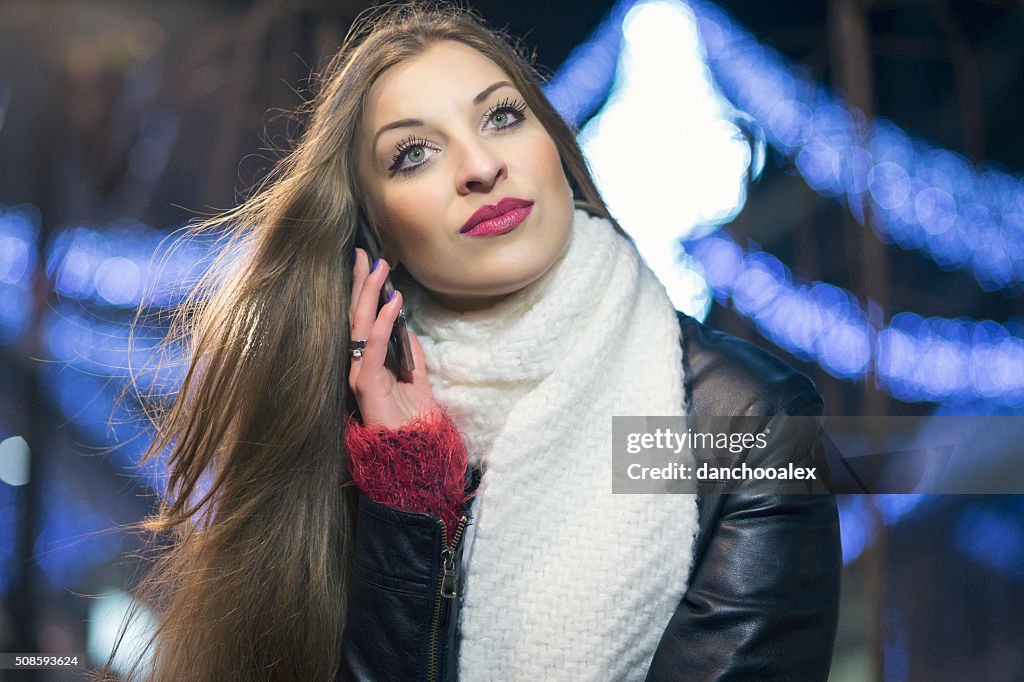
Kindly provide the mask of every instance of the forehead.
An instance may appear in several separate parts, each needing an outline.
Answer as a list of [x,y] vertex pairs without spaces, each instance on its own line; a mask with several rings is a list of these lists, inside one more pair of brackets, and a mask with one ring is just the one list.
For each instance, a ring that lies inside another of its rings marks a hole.
[[496,81],[510,79],[503,69],[478,51],[464,44],[452,41],[445,41],[431,46],[424,52],[386,70],[371,87],[365,105],[364,120],[371,128],[401,118],[420,118],[434,110],[441,113],[444,109],[472,105],[472,99],[482,90]]

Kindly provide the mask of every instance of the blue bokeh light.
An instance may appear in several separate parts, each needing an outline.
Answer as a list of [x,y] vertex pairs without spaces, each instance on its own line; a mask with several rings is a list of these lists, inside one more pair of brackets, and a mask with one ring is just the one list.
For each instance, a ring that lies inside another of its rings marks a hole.
[[132,380],[140,392],[166,400],[172,397],[183,379],[188,362],[177,346],[162,348],[163,330],[150,327],[136,327],[133,336],[128,322],[103,321],[69,304],[61,304],[47,311],[43,319],[44,341],[52,359],[58,364],[92,376],[117,379],[121,383]]
[[712,75],[727,98],[763,124],[769,143],[791,162],[810,187],[824,195],[844,198],[854,217],[863,223],[863,193],[870,195],[874,227],[881,238],[907,249],[920,249],[934,259],[941,268],[968,268],[985,290],[1018,289],[1024,282],[1024,185],[1021,180],[998,169],[972,166],[963,156],[909,136],[893,123],[880,118],[869,120],[835,94],[812,82],[805,69],[795,66],[775,50],[761,44],[721,8],[701,0],[689,2],[696,15]]
[[55,289],[60,296],[98,305],[127,309],[136,308],[141,303],[153,307],[167,307],[179,302],[208,266],[213,252],[214,239],[183,239],[134,221],[120,221],[102,229],[80,226],[61,231],[47,248],[46,272],[54,281]]
[[27,331],[31,318],[33,306],[30,286],[38,268],[37,257],[40,219],[38,209],[28,204],[9,207],[0,204],[0,344],[11,345],[18,343]]
[[863,495],[851,495],[840,497],[837,502],[840,521],[840,536],[842,551],[842,560],[845,566],[858,558],[873,539],[874,535],[871,520],[870,511],[867,506],[870,502],[868,497]]
[[622,25],[629,11],[637,4],[637,0],[622,0],[616,4],[587,40],[572,50],[557,72],[544,86],[545,94],[555,108],[571,126],[577,127],[603,103],[613,82],[622,41]]
[[911,312],[895,314],[887,327],[878,329],[852,293],[825,282],[797,283],[785,264],[766,252],[753,250],[746,253],[723,231],[688,244],[687,249],[701,265],[718,301],[726,305],[730,299],[736,310],[746,316],[765,337],[803,360],[818,362],[824,370],[841,379],[858,380],[873,370],[879,386],[895,397],[908,402],[968,402],[981,399],[1009,407],[1024,406],[1024,339],[1019,334],[1020,326],[1004,326],[990,320],[924,318]]
[[43,492],[43,510],[42,529],[34,544],[34,556],[50,584],[57,588],[75,588],[90,567],[115,557],[121,550],[121,533],[116,531],[116,524],[93,508],[81,495],[76,495],[57,483],[49,483]]
[[1008,578],[1018,580],[1024,579],[1024,524],[1022,524],[1020,510],[1016,513],[1011,513],[1006,510],[979,506],[974,506],[966,510],[960,517],[954,532],[954,542],[958,549],[975,560],[994,569]]

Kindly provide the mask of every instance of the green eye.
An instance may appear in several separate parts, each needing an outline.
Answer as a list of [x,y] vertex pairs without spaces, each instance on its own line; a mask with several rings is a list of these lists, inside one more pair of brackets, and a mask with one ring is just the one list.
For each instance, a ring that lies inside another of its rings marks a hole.
[[515,127],[526,120],[526,104],[521,100],[515,100],[507,98],[491,107],[483,117],[482,123],[483,127],[492,126],[496,130],[505,130]]
[[429,162],[432,155],[440,152],[425,139],[411,136],[396,146],[396,151],[392,158],[392,163],[388,170],[392,172],[410,173]]

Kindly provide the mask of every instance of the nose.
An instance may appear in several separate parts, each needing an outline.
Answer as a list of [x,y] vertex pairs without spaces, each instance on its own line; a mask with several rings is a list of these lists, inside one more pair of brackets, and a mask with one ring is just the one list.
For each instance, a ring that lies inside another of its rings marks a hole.
[[457,188],[461,195],[491,191],[500,181],[508,177],[508,168],[502,156],[485,140],[477,139],[463,143],[461,151],[461,162],[457,179]]

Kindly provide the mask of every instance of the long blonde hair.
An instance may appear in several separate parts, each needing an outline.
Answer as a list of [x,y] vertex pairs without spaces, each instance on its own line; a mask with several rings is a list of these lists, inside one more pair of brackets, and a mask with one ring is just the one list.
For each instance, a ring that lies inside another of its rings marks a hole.
[[[291,152],[281,159],[248,200],[233,210],[191,226],[192,235],[222,234],[224,244],[215,265],[174,313],[167,344],[185,340],[189,350],[188,371],[170,407],[152,417],[157,432],[144,461],[168,451],[169,494],[157,513],[136,525],[151,536],[156,555],[137,591],[140,600],[154,608],[159,626],[147,646],[155,680],[329,680],[339,667],[354,526],[354,493],[350,486],[339,416],[355,409],[347,387],[349,327],[347,319],[354,233],[360,202],[354,156],[364,100],[372,84],[386,70],[441,41],[457,41],[473,47],[506,71],[553,139],[579,203],[596,215],[609,216],[571,130],[542,94],[539,75],[516,42],[486,27],[471,11],[457,6],[416,2],[377,8],[362,15],[322,75],[316,96],[299,110],[308,123]],[[114,654],[99,679],[109,679]],[[139,665],[129,679],[144,676]]]

